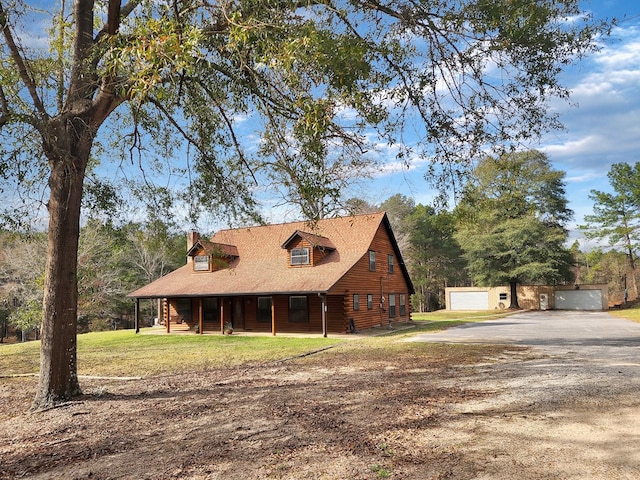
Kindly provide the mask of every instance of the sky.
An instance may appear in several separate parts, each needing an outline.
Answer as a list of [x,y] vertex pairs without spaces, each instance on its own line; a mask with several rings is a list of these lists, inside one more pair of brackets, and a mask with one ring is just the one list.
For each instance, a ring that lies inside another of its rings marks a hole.
[[[582,3],[583,9],[591,11],[596,19],[617,18],[619,22],[610,37],[601,40],[601,50],[565,71],[562,76],[563,83],[571,90],[571,104],[560,100],[551,104],[549,108],[559,113],[566,130],[552,132],[544,136],[539,144],[531,146],[546,153],[554,168],[565,172],[566,191],[570,209],[574,210],[574,219],[569,225],[571,243],[576,239],[583,245],[587,244],[575,227],[583,222],[584,216],[592,213],[593,202],[589,198],[590,190],[611,191],[607,176],[611,164],[625,162],[631,163],[640,162],[640,2],[636,0],[593,0]],[[373,196],[372,203],[378,203],[397,193],[413,198],[416,203],[430,204],[434,194],[424,178],[425,166],[417,164],[408,169],[388,168],[370,183],[366,190]]]
[[[584,216],[592,212],[593,202],[588,198],[591,190],[610,191],[607,174],[612,164],[623,162],[640,162],[640,2],[636,0],[584,0],[581,4],[583,9],[592,12],[596,19],[619,19],[610,37],[601,39],[601,50],[566,70],[562,76],[563,84],[571,90],[571,105],[561,99],[549,105],[551,109],[559,113],[566,130],[552,132],[544,136],[538,144],[530,146],[547,153],[555,169],[566,172],[566,189],[569,206],[575,213],[574,220],[569,226],[572,241],[577,238],[581,240],[575,226],[583,223]],[[356,186],[350,196],[362,198],[373,204],[379,204],[396,193],[412,198],[418,204],[431,204],[436,193],[425,179],[427,165],[416,160],[408,169],[391,160],[373,177]],[[265,205],[266,219],[272,223],[298,219],[293,207],[270,209],[268,201]],[[227,226],[213,223],[198,226],[208,232]],[[42,35],[23,39],[27,43],[45,42]],[[25,37],[29,32],[21,32]]]

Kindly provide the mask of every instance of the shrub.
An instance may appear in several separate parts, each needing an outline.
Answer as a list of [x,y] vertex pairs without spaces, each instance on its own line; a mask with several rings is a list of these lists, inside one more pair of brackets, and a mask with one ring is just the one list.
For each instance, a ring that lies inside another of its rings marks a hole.
[[89,331],[94,332],[98,332],[112,330],[112,325],[111,321],[103,318],[93,318],[89,323]]

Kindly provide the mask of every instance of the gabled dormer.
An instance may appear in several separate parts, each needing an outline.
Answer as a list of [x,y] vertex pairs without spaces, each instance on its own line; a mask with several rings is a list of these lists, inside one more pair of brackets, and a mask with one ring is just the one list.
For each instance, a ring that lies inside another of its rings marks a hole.
[[301,267],[317,265],[321,260],[336,249],[332,242],[328,238],[297,230],[283,243],[282,248],[287,250],[289,267]]
[[211,272],[227,268],[231,262],[239,257],[237,248],[233,245],[229,245],[211,242],[207,240],[198,238],[188,251],[187,257],[192,266],[192,272]]

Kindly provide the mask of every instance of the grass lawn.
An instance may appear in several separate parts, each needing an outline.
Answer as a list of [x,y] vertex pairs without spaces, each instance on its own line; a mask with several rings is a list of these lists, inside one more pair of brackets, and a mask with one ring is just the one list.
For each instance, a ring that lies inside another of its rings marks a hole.
[[[90,333],[78,335],[78,375],[85,375],[128,377],[133,376],[145,376],[212,369],[218,366],[222,367],[270,362],[309,352],[342,343],[341,350],[366,348],[376,349],[381,353],[388,349],[395,350],[398,345],[407,349],[406,344],[397,344],[398,338],[420,332],[434,332],[465,323],[504,316],[508,312],[460,312],[440,311],[413,315],[414,327],[408,330],[392,330],[380,329],[381,336],[375,336],[358,341],[345,341],[344,337],[330,336],[326,338],[319,337],[253,336],[233,335],[229,336],[213,335],[155,335],[135,334],[133,330],[124,330]],[[20,344],[0,344],[0,376],[34,374],[39,371],[39,354],[40,342],[34,341]]]
[[447,328],[454,327],[466,323],[483,321],[503,317],[512,313],[508,310],[468,311],[456,311],[440,310],[435,312],[413,313],[411,317],[413,322],[415,322],[419,331],[423,332],[434,331],[440,331]]
[[[178,373],[193,370],[203,370],[220,366],[230,366],[273,361],[326,347],[341,342],[339,338],[311,338],[203,335],[136,335],[132,329],[90,333],[78,335],[78,375],[118,376],[145,376],[163,373]],[[39,341],[25,343],[0,345],[0,375],[30,374],[39,372]]]
[[499,318],[507,315],[512,312],[508,310],[465,311],[438,310],[433,312],[416,313],[412,313],[411,317],[413,321],[429,321],[433,322],[450,321],[452,320],[467,323],[475,321],[481,321],[494,318]]
[[622,318],[626,318],[640,323],[640,304],[636,304],[629,308],[624,308],[617,310],[612,309],[608,312],[613,316]]

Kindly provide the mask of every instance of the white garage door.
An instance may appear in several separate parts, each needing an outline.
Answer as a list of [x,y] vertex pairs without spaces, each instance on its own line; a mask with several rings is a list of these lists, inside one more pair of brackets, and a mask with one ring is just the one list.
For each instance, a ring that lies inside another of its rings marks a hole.
[[571,310],[603,310],[602,299],[602,290],[567,290],[565,291],[557,291],[554,293],[556,309]]
[[450,292],[450,310],[489,310],[489,294],[485,290],[480,292]]

